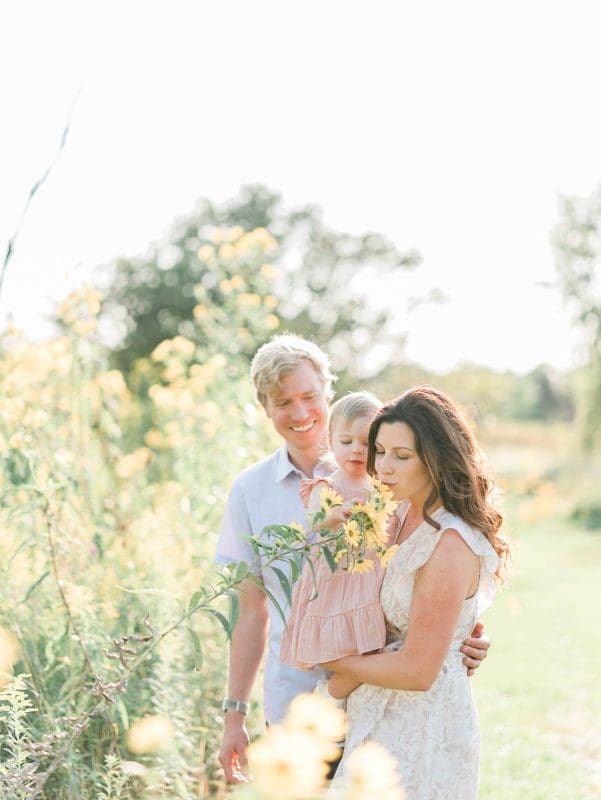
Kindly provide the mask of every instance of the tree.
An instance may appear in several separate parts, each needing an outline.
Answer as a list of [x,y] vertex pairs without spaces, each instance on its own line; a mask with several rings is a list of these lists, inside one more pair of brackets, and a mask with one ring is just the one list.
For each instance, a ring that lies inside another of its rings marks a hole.
[[[390,360],[400,360],[405,339],[389,332],[390,311],[375,310],[370,301],[374,286],[418,265],[420,258],[415,250],[403,253],[381,234],[370,232],[360,236],[337,232],[327,227],[317,206],[308,205],[296,210],[286,210],[279,195],[260,185],[241,187],[240,194],[220,206],[206,199],[199,201],[193,213],[175,222],[166,240],[153,245],[146,256],[117,260],[105,308],[113,319],[122,319],[123,339],[114,352],[115,364],[126,372],[134,360],[148,355],[160,341],[180,335],[195,338],[194,310],[199,304],[198,287],[203,286],[206,306],[217,308],[225,301],[219,284],[235,277],[235,273],[219,272],[204,256],[208,247],[216,247],[222,268],[228,244],[243,231],[267,230],[278,244],[269,255],[280,276],[268,287],[253,284],[253,275],[247,273],[245,291],[262,296],[269,290],[278,300],[279,328],[306,336],[327,347],[339,369],[347,366],[352,373],[369,372],[368,354],[374,342],[387,347]],[[242,350],[244,355],[250,355],[261,342],[260,337],[250,336]],[[263,336],[269,326],[260,325]]]
[[600,443],[599,424],[601,417],[601,185],[587,197],[566,196],[560,199],[560,219],[552,232],[552,239],[560,288],[568,305],[572,311],[575,322],[582,332],[588,355],[588,369],[589,381],[584,418],[583,442],[590,448]]

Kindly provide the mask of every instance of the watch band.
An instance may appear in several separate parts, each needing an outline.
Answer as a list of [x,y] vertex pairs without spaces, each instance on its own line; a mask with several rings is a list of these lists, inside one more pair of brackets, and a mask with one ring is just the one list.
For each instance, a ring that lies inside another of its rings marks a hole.
[[227,698],[223,700],[221,708],[225,712],[231,710],[237,711],[245,715],[247,715],[250,709],[250,704],[246,702],[238,700],[233,700]]

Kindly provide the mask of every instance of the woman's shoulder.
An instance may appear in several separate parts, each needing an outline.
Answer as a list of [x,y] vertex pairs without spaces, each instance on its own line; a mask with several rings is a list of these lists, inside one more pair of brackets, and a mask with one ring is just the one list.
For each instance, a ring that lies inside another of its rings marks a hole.
[[485,534],[467,522],[460,516],[443,508],[436,519],[441,526],[438,536],[442,535],[446,530],[455,530],[461,537],[470,549],[477,555],[484,558],[497,558],[495,551]]

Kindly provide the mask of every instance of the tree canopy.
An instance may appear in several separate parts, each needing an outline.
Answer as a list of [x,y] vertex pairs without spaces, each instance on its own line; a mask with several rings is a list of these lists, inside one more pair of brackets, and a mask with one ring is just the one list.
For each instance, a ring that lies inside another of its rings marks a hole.
[[[116,365],[127,372],[134,360],[148,356],[159,342],[180,335],[196,340],[209,334],[208,325],[222,325],[228,349],[249,357],[269,331],[286,330],[303,335],[328,348],[337,368],[354,374],[370,372],[369,351],[375,341],[386,350],[390,361],[401,360],[405,338],[390,331],[391,310],[376,310],[370,300],[377,285],[416,266],[421,260],[416,250],[402,252],[382,234],[371,232],[359,235],[334,231],[324,223],[319,206],[308,204],[298,209],[286,209],[280,195],[261,185],[243,186],[237,196],[220,205],[203,198],[189,215],[175,221],[165,240],[152,245],[146,255],[116,261],[105,308],[113,319],[123,319],[123,337],[113,353]],[[254,231],[256,245],[269,244],[260,253],[239,247],[244,235]],[[235,313],[230,299],[242,294],[242,309],[238,302]],[[237,331],[239,335],[226,335],[226,329]],[[260,309],[261,319],[253,324]]]
[[601,416],[601,184],[588,197],[564,196],[560,202],[560,218],[552,233],[552,240],[555,256],[559,285],[568,306],[572,310],[574,322],[581,331],[588,355],[588,381],[583,436],[584,442],[588,448],[600,444],[599,423]]

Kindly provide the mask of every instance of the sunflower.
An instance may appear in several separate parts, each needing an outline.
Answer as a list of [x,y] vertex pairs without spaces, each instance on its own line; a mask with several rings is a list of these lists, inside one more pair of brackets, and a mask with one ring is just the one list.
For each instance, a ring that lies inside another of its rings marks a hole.
[[306,537],[306,531],[302,524],[293,522],[288,527],[297,533],[296,538],[300,541],[304,541]]
[[375,566],[375,562],[371,559],[359,559],[352,565],[349,571],[353,574],[362,574],[370,571]]
[[352,547],[357,547],[360,543],[361,537],[357,520],[351,519],[345,523],[343,527],[344,536],[347,544]]
[[399,548],[399,544],[395,544],[382,552],[380,556],[380,562],[382,567],[386,567],[390,562],[393,557]]
[[331,486],[325,486],[320,493],[320,502],[321,510],[326,514],[333,508],[340,507],[343,503],[343,499]]

